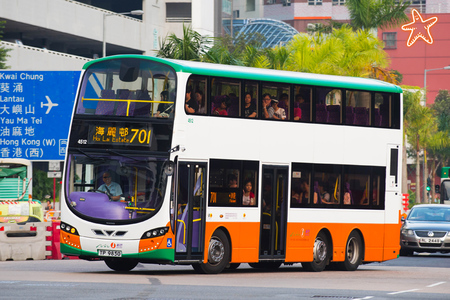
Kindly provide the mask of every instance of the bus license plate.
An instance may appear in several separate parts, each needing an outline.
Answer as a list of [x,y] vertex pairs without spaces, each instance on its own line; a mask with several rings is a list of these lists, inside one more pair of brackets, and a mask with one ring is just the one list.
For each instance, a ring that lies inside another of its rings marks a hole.
[[122,251],[114,250],[100,250],[99,248],[98,253],[99,256],[114,257],[121,257],[122,255]]
[[420,241],[422,243],[441,243],[441,240],[437,238],[421,238]]

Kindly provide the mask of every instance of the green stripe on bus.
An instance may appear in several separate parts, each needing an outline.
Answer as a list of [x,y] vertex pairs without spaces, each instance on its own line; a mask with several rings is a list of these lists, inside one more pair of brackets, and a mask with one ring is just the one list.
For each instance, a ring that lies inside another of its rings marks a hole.
[[[166,261],[174,262],[174,249],[157,249],[155,250],[141,253],[123,254],[122,257],[125,258],[130,258],[143,260]],[[95,252],[83,250],[78,249],[68,245],[60,243],[60,247],[61,253],[67,255],[80,256],[97,257],[101,257]],[[102,258],[106,258],[103,255]]]
[[199,75],[222,77],[250,80],[257,80],[277,82],[305,85],[324,86],[336,88],[344,88],[360,90],[369,90],[377,92],[385,92],[400,93],[403,91],[399,86],[379,80],[366,78],[306,73],[255,68],[205,63],[177,60],[172,60],[155,57],[138,55],[117,55],[103,58],[88,62],[83,67],[85,70],[94,64],[105,61],[124,58],[133,58],[153,61],[165,64],[171,67],[177,72],[189,73]]

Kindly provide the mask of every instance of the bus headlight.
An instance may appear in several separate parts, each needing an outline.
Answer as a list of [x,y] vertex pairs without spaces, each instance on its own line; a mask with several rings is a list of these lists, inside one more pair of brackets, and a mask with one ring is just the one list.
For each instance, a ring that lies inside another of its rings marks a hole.
[[169,228],[170,227],[161,227],[163,228],[158,228],[147,231],[142,235],[141,239],[144,239],[153,238],[165,235],[168,232]]
[[61,230],[68,233],[75,235],[79,235],[77,229],[72,226],[66,223],[62,222],[61,222],[60,226],[60,230]]

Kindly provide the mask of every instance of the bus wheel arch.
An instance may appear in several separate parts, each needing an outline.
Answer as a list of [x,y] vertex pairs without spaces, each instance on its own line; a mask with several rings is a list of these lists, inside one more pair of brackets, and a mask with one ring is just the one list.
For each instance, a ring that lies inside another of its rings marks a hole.
[[228,231],[222,227],[218,227],[211,236],[209,240],[208,245],[204,250],[207,251],[208,261],[205,263],[200,263],[192,265],[195,270],[200,273],[211,274],[216,274],[222,272],[229,264],[231,260],[231,240]]
[[364,259],[365,253],[365,246],[364,239],[362,233],[358,229],[354,229],[349,235],[346,242],[345,253],[345,259],[343,262],[339,262],[338,265],[339,269],[346,271],[354,271],[357,269]]
[[302,266],[306,271],[317,272],[323,271],[330,262],[332,258],[333,248],[331,235],[329,231],[324,228],[318,233],[315,239],[313,249],[313,261],[309,262],[303,262]]

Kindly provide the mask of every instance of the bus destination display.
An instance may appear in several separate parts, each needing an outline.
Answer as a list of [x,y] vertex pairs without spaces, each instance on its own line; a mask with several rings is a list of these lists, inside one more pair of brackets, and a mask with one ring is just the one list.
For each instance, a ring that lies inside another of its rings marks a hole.
[[136,127],[125,125],[89,125],[88,144],[109,144],[132,145],[137,145],[146,146],[151,144],[152,132],[152,128],[144,126],[145,127]]

